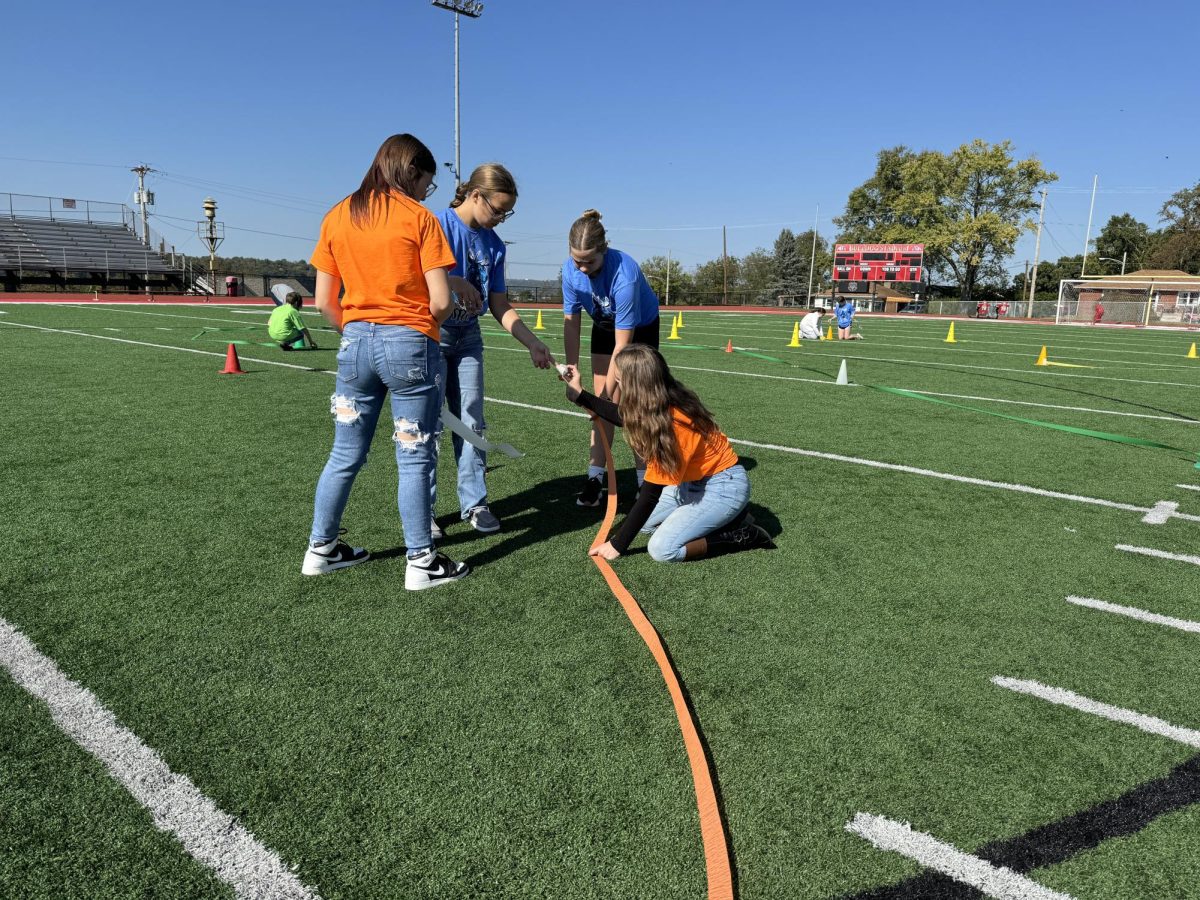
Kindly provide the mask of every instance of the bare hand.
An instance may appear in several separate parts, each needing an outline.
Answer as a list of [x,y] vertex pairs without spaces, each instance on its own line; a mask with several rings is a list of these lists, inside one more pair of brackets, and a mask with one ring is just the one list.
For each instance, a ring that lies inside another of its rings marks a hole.
[[622,554],[614,548],[610,542],[606,542],[589,550],[589,556],[599,556],[609,561],[617,560]]
[[538,341],[528,348],[532,363],[536,368],[543,369],[551,368],[554,364],[553,358],[544,343]]
[[459,276],[450,276],[449,281],[451,290],[457,295],[459,306],[471,315],[478,315],[482,310],[482,299],[478,290],[467,280]]
[[582,392],[581,380],[579,371],[577,366],[567,365],[565,374],[560,376],[566,384],[566,396],[568,400],[574,403],[579,397]]

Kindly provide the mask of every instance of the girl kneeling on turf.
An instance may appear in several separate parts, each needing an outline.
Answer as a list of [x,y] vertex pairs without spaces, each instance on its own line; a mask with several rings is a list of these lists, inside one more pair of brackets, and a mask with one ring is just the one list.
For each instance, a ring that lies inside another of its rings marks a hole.
[[630,343],[613,356],[608,378],[619,391],[617,404],[595,396],[581,389],[578,368],[566,367],[567,398],[624,430],[627,443],[647,464],[645,479],[635,504],[616,534],[607,542],[589,551],[611,561],[625,553],[634,536],[641,530],[652,532],[647,551],[655,561],[673,562],[774,545],[766,532],[754,523],[747,510],[750,487],[748,478],[729,442],[695,393],[674,379],[662,355],[654,347]]

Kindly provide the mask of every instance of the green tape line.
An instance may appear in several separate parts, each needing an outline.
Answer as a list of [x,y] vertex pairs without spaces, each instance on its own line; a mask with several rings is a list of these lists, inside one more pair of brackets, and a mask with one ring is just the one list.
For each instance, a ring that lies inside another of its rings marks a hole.
[[[1083,436],[1145,448],[1162,449],[1194,456],[1194,452],[1158,442],[1111,433],[1014,416],[976,407],[951,402],[902,389],[882,386],[863,385],[873,390],[946,406],[954,408],[967,410],[1008,420]],[[1200,469],[1200,461],[1196,461],[1196,468]]]

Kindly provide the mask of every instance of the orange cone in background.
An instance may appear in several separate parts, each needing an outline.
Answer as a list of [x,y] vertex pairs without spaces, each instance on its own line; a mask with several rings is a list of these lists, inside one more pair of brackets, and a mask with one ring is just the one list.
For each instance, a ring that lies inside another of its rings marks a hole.
[[1044,345],[1034,365],[1039,366],[1048,366],[1048,356],[1047,347]]
[[733,347],[731,339],[727,341],[727,345],[725,349],[725,353],[733,353]]
[[225,367],[219,374],[247,374],[240,367],[240,361],[234,344],[229,342],[228,346]]

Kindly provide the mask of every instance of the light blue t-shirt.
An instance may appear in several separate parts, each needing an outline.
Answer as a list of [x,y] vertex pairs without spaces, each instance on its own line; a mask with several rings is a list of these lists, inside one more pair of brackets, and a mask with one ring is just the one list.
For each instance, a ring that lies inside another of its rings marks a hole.
[[570,256],[563,265],[562,288],[565,314],[574,315],[585,309],[594,321],[614,323],[616,329],[631,330],[652,323],[659,315],[659,301],[636,261],[626,253],[610,248],[606,252],[602,269],[594,276],[585,275],[577,269]]
[[839,328],[847,328],[851,326],[855,310],[852,302],[846,302],[836,307],[835,313]]
[[[447,208],[436,214],[449,243],[457,264],[447,274],[462,277],[479,290],[483,303],[480,315],[488,310],[489,293],[507,293],[504,271],[505,245],[493,229],[486,228],[470,229],[453,209]],[[473,317],[456,308],[449,321],[462,321]]]

